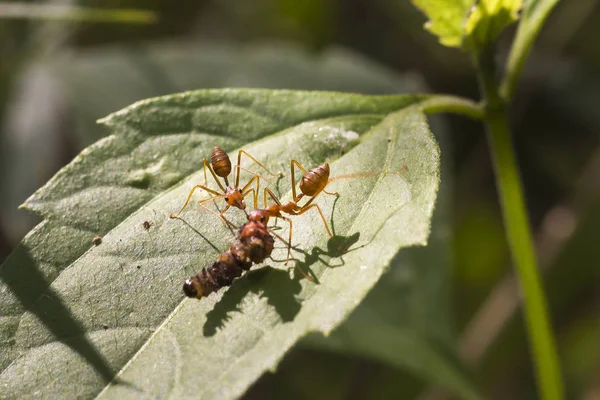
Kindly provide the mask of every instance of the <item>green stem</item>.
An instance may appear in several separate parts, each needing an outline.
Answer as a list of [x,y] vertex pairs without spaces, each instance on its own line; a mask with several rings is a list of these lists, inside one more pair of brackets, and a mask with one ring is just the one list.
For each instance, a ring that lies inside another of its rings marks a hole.
[[544,1],[532,1],[524,6],[522,18],[517,31],[510,53],[507,63],[503,81],[500,88],[500,93],[503,99],[510,101],[513,97],[520,74],[535,39],[538,35],[542,27],[544,22],[553,8],[558,2],[558,0],[546,0]]
[[525,318],[530,343],[533,348],[533,356],[535,360],[538,385],[542,398],[548,400],[558,400],[563,398],[563,388],[557,352],[549,318],[547,304],[535,255],[522,187],[508,123],[506,103],[499,95],[497,82],[494,75],[493,57],[492,52],[481,55],[477,62],[480,84],[485,101],[485,121],[495,168],[496,178],[508,242],[519,278],[524,298]]
[[442,112],[458,114],[474,119],[481,120],[484,118],[484,113],[482,107],[471,100],[460,97],[448,95],[434,95],[423,101],[420,106],[425,113],[438,113]]

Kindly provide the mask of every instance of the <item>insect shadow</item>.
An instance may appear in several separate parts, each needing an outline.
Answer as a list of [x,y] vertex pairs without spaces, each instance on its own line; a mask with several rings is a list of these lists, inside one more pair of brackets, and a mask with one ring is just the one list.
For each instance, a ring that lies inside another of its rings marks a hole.
[[[303,277],[298,270],[299,269],[310,275],[315,283],[319,283],[318,277],[314,273],[310,267],[316,263],[319,262],[330,268],[336,268],[345,265],[343,256],[348,253],[364,246],[364,245],[354,248],[350,248],[360,239],[360,232],[356,232],[349,236],[336,235],[330,238],[327,243],[327,250],[316,246],[310,252],[297,247],[293,246],[294,251],[298,252],[304,255],[304,259],[290,258],[296,261],[295,278]],[[340,262],[336,264],[330,262],[331,259],[339,259]]]
[[250,293],[257,294],[261,297],[266,297],[269,305],[273,306],[284,322],[292,321],[300,310],[302,304],[294,297],[301,291],[300,278],[290,278],[289,273],[285,270],[276,269],[270,266],[265,266],[259,269],[250,271],[241,278],[234,281],[230,288],[225,291],[222,298],[217,302],[212,310],[207,313],[207,319],[203,328],[203,336],[213,336],[219,328],[222,328],[234,312],[241,312],[240,305],[243,299]]
[[[215,305],[213,309],[207,313],[207,319],[203,328],[204,336],[213,336],[231,317],[232,312],[242,312],[239,307],[243,299],[251,292],[267,298],[267,303],[274,307],[284,322],[292,321],[300,310],[302,303],[294,296],[300,293],[301,289],[300,280],[304,277],[297,271],[291,279],[288,270],[277,269],[270,266],[265,266],[259,269],[249,271],[242,277],[236,280]],[[296,266],[309,270],[310,266],[319,261],[329,267],[339,267],[345,264],[342,256],[355,249],[347,250],[358,241],[361,233],[357,232],[350,236],[335,236],[329,239],[326,250],[316,247],[309,252],[294,248],[305,255],[304,261],[295,260],[300,263]],[[336,265],[331,264],[322,257],[330,258],[340,258],[342,262]],[[318,280],[311,271],[314,280],[318,283]]]
[[[173,218],[179,220],[183,223],[189,228],[192,230],[199,236],[210,246],[219,254],[220,252],[219,248],[204,235],[197,229],[194,227],[184,219],[180,217]],[[229,229],[232,233],[233,235],[233,232],[230,227],[228,227]]]
[[[308,274],[314,282],[318,284],[319,280],[310,267],[319,261],[330,268],[340,267],[346,264],[342,256],[350,252],[365,246],[369,243],[350,249],[360,239],[360,232],[356,232],[349,236],[337,235],[335,223],[333,216],[340,197],[336,197],[333,203],[330,220],[330,224],[334,235],[328,239],[326,250],[318,247],[315,247],[309,252],[297,246],[290,246],[294,251],[302,254],[305,256],[303,260],[296,258],[289,258],[296,261],[295,278],[303,271]],[[336,265],[329,263],[324,257],[329,259],[336,258],[340,258],[340,263]],[[282,260],[274,260],[275,261],[284,261]]]

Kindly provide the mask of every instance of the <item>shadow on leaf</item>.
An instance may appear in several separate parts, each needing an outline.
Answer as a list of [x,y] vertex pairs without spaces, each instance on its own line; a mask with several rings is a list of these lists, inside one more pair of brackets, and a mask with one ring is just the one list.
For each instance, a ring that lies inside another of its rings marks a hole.
[[[309,252],[293,246],[294,251],[300,252],[306,257],[302,260],[291,258],[296,261],[295,278],[297,279],[303,276],[298,269],[300,269],[310,276],[316,284],[320,283],[317,277],[310,268],[315,263],[320,262],[330,268],[336,268],[345,265],[345,261],[342,257],[346,254],[359,248],[364,247],[364,245],[351,249],[354,244],[357,243],[360,237],[360,232],[356,232],[349,236],[345,236],[337,235],[330,238],[327,243],[327,250],[317,247],[315,247]],[[339,258],[340,264],[331,264],[330,259]],[[285,260],[275,260],[283,262]]]
[[92,343],[85,336],[86,332],[85,328],[76,318],[57,292],[51,288],[50,284],[36,266],[35,262],[25,248],[20,246],[10,256],[13,262],[5,264],[0,270],[0,278],[10,289],[19,300],[25,310],[35,315],[57,339],[77,353],[102,376],[105,382],[111,381],[115,373],[108,362]]
[[204,240],[210,246],[215,250],[218,255],[220,252],[219,248],[198,230],[187,222],[186,220],[180,217],[177,217],[173,219],[175,219],[179,220],[192,230]]
[[239,307],[243,299],[250,293],[258,294],[261,298],[266,296],[268,304],[274,307],[284,322],[292,321],[300,310],[300,303],[294,295],[300,293],[301,287],[298,278],[291,279],[287,271],[266,266],[256,270],[250,271],[241,278],[235,280],[231,287],[226,290],[221,299],[207,315],[203,330],[204,336],[213,336],[229,319],[232,312],[242,312]]

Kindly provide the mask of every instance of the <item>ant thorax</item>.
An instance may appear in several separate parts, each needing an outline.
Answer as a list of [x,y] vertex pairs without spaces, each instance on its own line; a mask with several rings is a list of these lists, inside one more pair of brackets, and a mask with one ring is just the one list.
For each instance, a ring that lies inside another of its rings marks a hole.
[[294,202],[290,201],[285,203],[284,203],[280,206],[280,210],[286,213],[291,214],[294,212],[294,208],[295,208],[297,204]]

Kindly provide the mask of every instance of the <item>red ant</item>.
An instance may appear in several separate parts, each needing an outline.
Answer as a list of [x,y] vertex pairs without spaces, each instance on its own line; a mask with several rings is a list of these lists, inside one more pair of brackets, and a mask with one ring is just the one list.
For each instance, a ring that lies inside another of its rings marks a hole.
[[[328,164],[326,163],[307,171],[295,160],[291,160],[290,164],[292,181],[292,190],[293,200],[282,204],[272,191],[268,188],[264,188],[264,200],[265,208],[252,210],[248,218],[260,220],[266,224],[270,217],[279,218],[283,219],[288,222],[290,227],[289,231],[288,252],[285,264],[287,264],[290,258],[292,234],[292,222],[290,218],[285,217],[282,213],[293,215],[301,215],[312,208],[316,208],[320,215],[329,236],[333,236],[322,211],[318,204],[311,204],[321,192],[331,195],[339,196],[337,192],[331,193],[327,192],[325,188],[329,181],[330,168]],[[301,193],[297,195],[295,185],[294,165],[305,173],[301,180],[299,186]],[[297,203],[305,196],[310,196],[310,198],[302,207]],[[271,197],[275,203],[267,206],[267,196]]]
[[[234,187],[229,186],[228,177],[232,169],[230,158],[224,150],[215,145],[211,155],[211,164],[205,159],[203,160],[205,185],[195,185],[190,192],[185,203],[178,213],[171,213],[169,218],[177,218],[188,204],[193,194],[196,189],[202,189],[213,195],[209,198],[198,202],[200,206],[204,203],[215,199],[222,196],[228,205],[220,212],[219,216],[224,222],[230,223],[222,215],[232,206],[245,211],[246,205],[244,198],[249,194],[253,192],[254,208],[258,206],[258,195],[260,184],[260,179],[258,174],[241,167],[241,155],[245,155],[273,176],[282,175],[272,173],[262,164],[244,150],[238,152],[237,162],[234,173],[235,183]],[[206,186],[207,180],[206,171],[207,167],[222,192],[222,194]],[[243,188],[239,188],[240,174],[242,168],[254,175]],[[223,178],[225,186],[222,185],[218,177]],[[256,182],[256,188],[249,188],[255,182]]]

